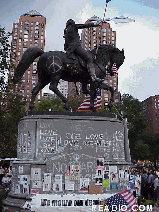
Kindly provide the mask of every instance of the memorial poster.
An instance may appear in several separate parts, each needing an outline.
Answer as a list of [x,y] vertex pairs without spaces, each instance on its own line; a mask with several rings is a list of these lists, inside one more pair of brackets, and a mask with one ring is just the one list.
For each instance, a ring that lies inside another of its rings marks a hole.
[[74,190],[74,182],[72,181],[70,181],[70,179],[69,175],[65,175],[65,190]]
[[71,165],[70,176],[70,180],[79,180],[80,178],[80,166],[76,165]]
[[31,168],[31,179],[34,180],[41,180],[41,168]]
[[55,177],[53,185],[53,190],[56,191],[62,191],[62,175],[55,175]]
[[18,184],[16,184],[15,189],[15,193],[20,194],[20,185]]

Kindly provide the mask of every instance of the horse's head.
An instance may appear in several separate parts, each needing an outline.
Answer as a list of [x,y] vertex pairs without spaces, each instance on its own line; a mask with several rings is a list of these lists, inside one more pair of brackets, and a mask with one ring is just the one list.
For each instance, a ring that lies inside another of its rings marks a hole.
[[108,72],[112,76],[114,75],[113,70],[113,65],[115,62],[117,70],[119,69],[119,68],[123,63],[125,58],[124,54],[124,50],[120,51],[119,49],[114,46],[110,45],[103,45],[99,47],[99,51],[97,52],[99,52],[98,57],[99,62],[101,62],[103,66],[104,65]]

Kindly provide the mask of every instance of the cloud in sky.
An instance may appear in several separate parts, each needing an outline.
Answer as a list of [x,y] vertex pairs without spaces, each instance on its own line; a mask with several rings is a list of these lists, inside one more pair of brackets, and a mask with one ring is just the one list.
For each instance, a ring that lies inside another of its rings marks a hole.
[[[121,16],[121,15],[135,19],[135,22],[128,24],[120,24],[116,25],[112,22],[110,22],[111,28],[117,32],[117,48],[121,49],[124,48],[125,56],[125,61],[119,70],[119,90],[122,93],[129,93],[135,97],[142,100],[147,98],[147,94],[154,95],[154,91],[153,86],[150,86],[149,80],[152,79],[149,74],[153,71],[153,76],[158,75],[158,68],[157,64],[159,56],[159,46],[158,42],[159,32],[159,5],[158,1],[154,0],[149,1],[145,0],[111,0],[108,4],[106,15],[106,18],[111,17]],[[43,1],[35,0],[23,0],[23,3],[19,0],[6,0],[0,3],[1,9],[1,19],[2,26],[6,26],[6,31],[11,31],[12,27],[12,21],[19,21],[19,16],[30,10],[36,10],[46,17],[46,44],[45,51],[54,50],[63,50],[64,41],[63,36],[63,31],[65,27],[66,21],[70,18],[74,19],[77,23],[84,23],[89,18],[94,15],[96,15],[103,18],[105,4],[105,0],[95,1],[97,0],[77,0],[79,1],[71,0],[47,0]],[[156,90],[159,90],[159,85],[156,85]],[[140,73],[144,70],[143,74]],[[157,77],[156,78],[156,84],[157,82]]]

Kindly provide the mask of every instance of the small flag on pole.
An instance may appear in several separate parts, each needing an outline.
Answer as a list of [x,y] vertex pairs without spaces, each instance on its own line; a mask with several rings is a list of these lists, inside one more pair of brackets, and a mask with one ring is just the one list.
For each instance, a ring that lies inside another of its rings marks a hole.
[[108,2],[112,0],[106,0],[106,4],[105,8],[104,17],[103,19],[105,19],[106,11]]
[[[87,95],[85,100],[83,102],[79,107],[76,112],[85,111],[90,111],[90,95]],[[95,109],[99,110],[100,108],[101,110],[101,104],[102,106],[101,101],[101,87],[99,87],[96,92],[96,96],[94,100],[94,105]]]

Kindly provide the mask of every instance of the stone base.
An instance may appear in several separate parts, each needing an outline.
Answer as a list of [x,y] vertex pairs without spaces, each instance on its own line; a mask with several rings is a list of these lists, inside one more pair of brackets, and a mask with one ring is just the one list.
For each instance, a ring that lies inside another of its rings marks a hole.
[[[82,113],[74,113],[68,112],[64,113],[58,112],[48,112],[50,111],[41,112],[29,111],[25,117],[19,123],[18,130],[17,153],[17,160],[12,162],[13,172],[13,178],[12,189],[4,203],[4,210],[23,211],[30,210],[30,206],[33,202],[32,198],[42,195],[43,200],[47,194],[51,199],[59,195],[86,195],[96,194],[101,195],[110,195],[127,189],[128,180],[127,175],[129,171],[130,157],[129,146],[126,122],[124,123],[117,119],[112,114]],[[110,185],[110,189],[106,188],[109,180]],[[101,189],[97,191],[97,187]],[[109,178],[107,182],[105,180]]]

